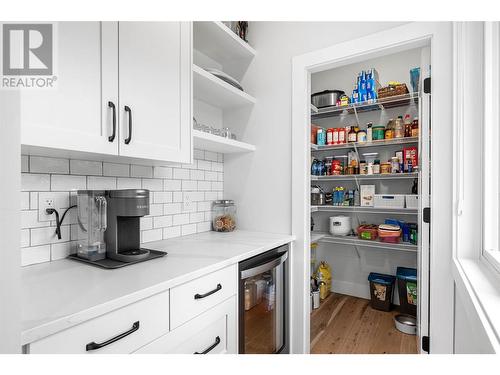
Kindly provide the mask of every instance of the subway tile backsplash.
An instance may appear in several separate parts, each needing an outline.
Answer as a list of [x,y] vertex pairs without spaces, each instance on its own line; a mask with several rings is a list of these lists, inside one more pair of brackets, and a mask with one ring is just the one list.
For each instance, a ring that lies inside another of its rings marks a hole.
[[[55,205],[61,215],[67,207],[75,203],[76,189],[118,189],[143,188],[151,191],[150,202],[150,215],[141,219],[141,243],[177,237],[211,230],[211,205],[213,200],[223,199],[223,155],[203,150],[194,150],[194,164],[182,165],[170,164],[166,167],[158,167],[34,156],[22,155],[21,200],[21,261],[23,266],[60,259],[75,251],[76,227],[77,223],[76,208],[69,211],[61,228],[62,239],[58,240],[55,234],[55,221],[42,221],[43,217],[38,211],[38,202],[50,197],[54,199]],[[191,202],[188,208],[184,207],[184,200],[188,194]]]

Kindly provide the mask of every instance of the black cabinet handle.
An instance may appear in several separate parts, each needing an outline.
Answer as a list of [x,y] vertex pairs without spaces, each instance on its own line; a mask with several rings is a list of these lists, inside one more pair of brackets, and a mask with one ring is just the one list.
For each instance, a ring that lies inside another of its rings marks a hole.
[[113,142],[115,138],[116,134],[116,108],[113,102],[109,101],[108,103],[108,107],[112,108],[112,120],[113,130],[112,135],[108,137],[108,141],[111,142]]
[[139,329],[140,321],[135,321],[131,329],[112,338],[102,343],[100,343],[92,342],[86,345],[86,351],[89,351],[96,350],[111,344],[131,334]]
[[127,113],[128,111],[128,118],[129,132],[128,137],[124,140],[125,144],[129,144],[131,140],[132,136],[132,112],[130,108],[131,107],[125,106],[124,108]]
[[201,352],[194,352],[194,354],[207,354],[217,346],[221,341],[220,337],[218,335],[215,339],[214,345],[213,343],[210,347]]
[[194,295],[194,299],[201,299],[209,296],[213,294],[222,289],[222,285],[219,283],[215,289],[208,292],[204,294],[196,294]]

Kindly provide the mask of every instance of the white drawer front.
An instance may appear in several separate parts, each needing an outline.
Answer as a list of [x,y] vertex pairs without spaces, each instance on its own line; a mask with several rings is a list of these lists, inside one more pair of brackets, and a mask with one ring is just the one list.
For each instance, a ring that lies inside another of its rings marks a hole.
[[205,354],[237,354],[237,348],[236,315],[237,308],[235,295],[227,300],[209,310],[158,339],[138,350],[136,353],[141,354],[192,354],[196,353]]
[[[46,353],[52,353],[56,354],[63,353],[83,354],[102,353],[131,353],[169,331],[169,292],[166,291],[83,323],[30,344],[29,353],[39,354]],[[94,343],[101,344],[120,335],[131,331],[134,327],[133,332],[104,347],[92,350],[87,350],[88,344]],[[133,325],[138,322],[138,327]]]
[[171,306],[170,316],[171,318],[171,329],[174,329],[184,323],[237,293],[237,265],[233,265],[173,288],[170,290]]

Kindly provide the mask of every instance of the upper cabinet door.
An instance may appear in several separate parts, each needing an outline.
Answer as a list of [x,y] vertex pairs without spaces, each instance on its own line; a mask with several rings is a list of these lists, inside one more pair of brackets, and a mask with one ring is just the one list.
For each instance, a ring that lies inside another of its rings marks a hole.
[[[112,109],[107,102],[114,102],[118,111],[117,92],[118,85],[115,78],[115,88],[104,97],[101,85],[102,74],[101,65],[101,48],[102,30],[100,22],[53,22],[54,62],[54,74],[57,78],[54,88],[40,89],[21,89],[21,142],[25,145],[106,154],[117,154],[119,140],[117,135],[114,141],[108,140],[112,133]],[[117,40],[113,49],[117,50]]]
[[120,140],[119,153],[124,156],[186,163],[191,162],[191,125],[192,121],[191,72],[192,25],[188,22],[118,22],[119,46],[119,88]]

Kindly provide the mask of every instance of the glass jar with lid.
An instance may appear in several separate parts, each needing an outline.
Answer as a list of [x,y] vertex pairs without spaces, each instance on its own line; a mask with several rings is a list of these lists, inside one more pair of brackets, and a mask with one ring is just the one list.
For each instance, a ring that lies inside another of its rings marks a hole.
[[212,225],[214,231],[223,232],[229,232],[233,231],[236,227],[236,207],[233,200],[217,200],[213,202],[212,209]]

